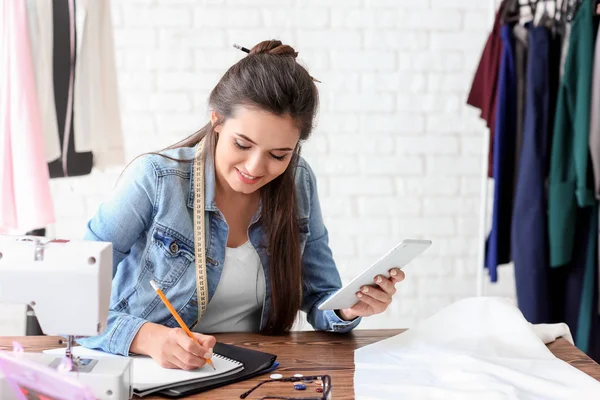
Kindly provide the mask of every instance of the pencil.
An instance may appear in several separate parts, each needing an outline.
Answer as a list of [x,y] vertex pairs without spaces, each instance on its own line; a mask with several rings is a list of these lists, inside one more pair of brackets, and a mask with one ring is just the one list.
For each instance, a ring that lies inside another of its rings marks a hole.
[[[200,344],[176,311],[173,307],[170,302],[162,291],[154,281],[150,279],[150,283],[168,309],[179,324],[189,337]],[[205,358],[206,363],[212,366],[215,371],[216,369],[211,359]]]
[[250,53],[250,50],[242,46],[237,44],[233,44],[233,47],[237,49],[241,50],[247,53]]

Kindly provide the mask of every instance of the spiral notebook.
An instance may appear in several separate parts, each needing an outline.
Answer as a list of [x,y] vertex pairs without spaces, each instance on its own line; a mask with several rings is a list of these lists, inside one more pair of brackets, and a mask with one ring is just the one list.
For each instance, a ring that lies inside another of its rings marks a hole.
[[173,387],[156,392],[156,394],[164,397],[175,398],[185,397],[242,381],[264,374],[268,373],[280,365],[276,361],[277,355],[248,348],[217,342],[213,350],[219,354],[240,361],[245,367],[238,372],[230,375],[199,382],[184,383]]
[[[186,371],[178,369],[171,369],[163,368],[151,358],[147,356],[132,356],[132,381],[133,391],[136,396],[143,397],[159,391],[179,386],[183,384],[189,384],[203,382],[235,374],[244,368],[242,363],[233,359],[214,353],[212,360],[216,368],[216,371],[211,367],[207,365],[199,369],[191,371]],[[79,346],[73,347],[73,354],[77,356],[116,357],[122,357],[115,355]],[[64,354],[64,348],[43,351],[47,354]]]

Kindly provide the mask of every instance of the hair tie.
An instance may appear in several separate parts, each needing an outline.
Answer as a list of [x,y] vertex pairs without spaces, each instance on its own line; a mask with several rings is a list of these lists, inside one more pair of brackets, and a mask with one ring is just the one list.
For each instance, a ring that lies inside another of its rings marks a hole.
[[[249,54],[250,52],[250,50],[242,46],[235,43],[234,42],[233,47],[242,51]],[[315,82],[322,83],[321,81],[309,75],[311,79]]]

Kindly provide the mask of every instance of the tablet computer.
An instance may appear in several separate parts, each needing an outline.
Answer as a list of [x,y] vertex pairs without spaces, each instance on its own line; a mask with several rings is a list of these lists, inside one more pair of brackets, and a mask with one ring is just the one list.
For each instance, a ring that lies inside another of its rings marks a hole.
[[407,265],[415,258],[425,251],[432,243],[430,240],[406,239],[396,245],[386,254],[337,292],[330,297],[318,307],[321,310],[332,310],[350,308],[359,301],[356,294],[363,285],[374,285],[374,279],[378,274],[389,278],[389,270],[393,268],[399,268],[401,269]]

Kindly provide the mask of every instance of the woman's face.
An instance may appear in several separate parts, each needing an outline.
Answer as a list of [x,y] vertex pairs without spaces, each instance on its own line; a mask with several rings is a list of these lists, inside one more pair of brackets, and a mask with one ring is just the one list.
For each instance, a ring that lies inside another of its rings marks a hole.
[[[218,182],[225,187],[229,186],[235,192],[246,194],[250,194],[256,191],[283,173],[289,165],[300,135],[299,129],[294,125],[290,116],[277,116],[268,112],[253,108],[238,107],[233,118],[229,118],[222,124],[217,126],[218,138],[215,155],[215,166]],[[218,115],[214,110],[210,119],[213,124],[217,121]]]

